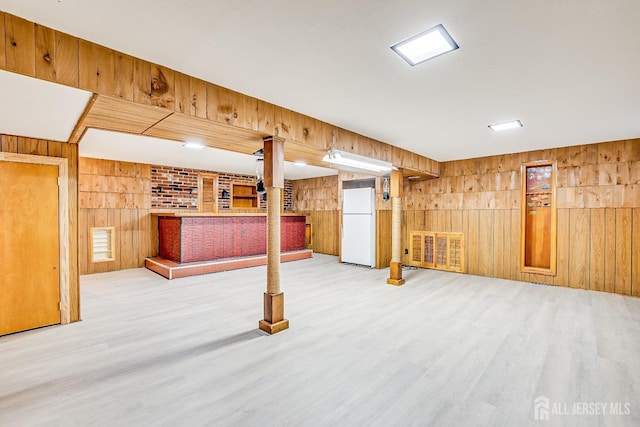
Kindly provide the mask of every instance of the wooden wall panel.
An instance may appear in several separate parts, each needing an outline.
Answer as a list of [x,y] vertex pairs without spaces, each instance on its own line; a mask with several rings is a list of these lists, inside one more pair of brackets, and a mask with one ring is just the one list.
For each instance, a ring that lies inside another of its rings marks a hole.
[[5,30],[5,13],[0,10],[0,69],[6,69],[6,45]]
[[616,261],[616,242],[613,236],[616,236],[616,216],[615,209],[611,208],[607,208],[605,211],[605,236],[607,237],[605,240],[605,273],[604,292],[615,292]]
[[480,270],[479,261],[480,263],[479,250],[480,246],[479,241],[480,237],[479,226],[479,210],[470,210],[468,214],[468,224],[469,224],[467,234],[465,234],[465,240],[469,257],[467,267],[468,265],[467,271],[471,274],[480,274]]
[[88,220],[88,210],[84,209],[80,209],[78,213],[78,228],[79,232],[78,239],[78,265],[79,271],[88,271],[89,255],[89,248],[88,243],[89,239],[86,234],[89,229]]
[[504,259],[505,247],[505,239],[510,238],[509,233],[505,233],[505,215],[508,211],[502,209],[494,211],[494,222],[493,227],[494,231],[492,234],[494,252],[493,253],[494,270],[493,274],[497,277],[506,277]]
[[205,81],[191,77],[190,78],[190,106],[189,115],[195,117],[207,119],[207,85]]
[[504,278],[513,279],[517,279],[517,275],[519,271],[520,235],[520,210],[508,210],[505,214],[505,224],[508,226],[505,229],[505,261],[505,274]]
[[376,243],[376,268],[384,268],[389,267],[392,255],[391,250],[392,234],[391,236],[392,222],[392,211],[386,210],[378,210],[376,213],[377,230]]
[[413,222],[414,230],[429,230],[438,229],[437,216],[435,219],[432,215],[430,218],[432,222],[432,226],[428,227],[426,223],[427,218],[424,211],[417,211],[419,210],[413,212]]
[[493,210],[480,210],[478,213],[478,222],[479,226],[478,231],[478,268],[479,274],[486,276],[494,276],[494,249],[493,245],[494,241],[494,222]]
[[569,260],[569,286],[574,288],[589,289],[589,266],[590,244],[589,239],[584,237],[590,235],[590,210],[586,209],[571,209],[569,216],[570,231],[569,240],[570,253]]
[[263,132],[269,134],[274,134],[275,130],[275,105],[265,102],[261,100],[257,100],[257,110],[258,116],[257,131]]
[[335,233],[339,228],[341,211],[336,210],[332,211],[313,211],[309,213],[310,221],[312,225],[312,247],[314,252],[332,255],[339,255],[340,248],[339,233]]
[[188,115],[191,113],[190,78],[189,76],[181,73],[175,72],[175,103],[174,107],[176,112],[182,113]]
[[55,32],[55,72],[56,82],[65,85],[73,87],[79,87],[79,39],[75,37],[59,32]]
[[570,214],[569,209],[558,209],[557,216],[557,271],[555,285],[568,286],[569,284],[569,269],[570,227]]
[[129,101],[134,101],[134,88],[133,84],[134,78],[134,58],[128,55],[118,52],[114,52],[114,91],[113,96],[122,99]]
[[176,83],[175,76],[176,73],[171,69],[154,64],[151,64],[151,82],[150,97],[151,105],[168,109],[169,110],[174,110],[175,104],[175,87]]
[[115,66],[114,51],[108,48],[82,40],[79,41],[79,84],[80,88],[97,93],[113,96],[115,92]]
[[470,262],[470,254],[469,256],[471,245],[469,239],[470,235],[469,230],[469,210],[463,210],[463,228],[462,232],[464,233],[466,249],[465,247],[465,264],[467,272],[470,272],[469,264]]
[[616,261],[615,286],[615,293],[626,295],[631,295],[631,271],[632,241],[632,209],[623,208],[621,209],[616,209],[615,222]]
[[230,90],[213,84],[207,83],[206,91],[207,101],[207,118],[212,121],[221,122],[230,125],[234,125],[237,121],[238,116],[237,107],[238,109],[236,93]]
[[605,209],[591,209],[590,238],[589,237],[590,247],[589,270],[590,284],[589,289],[600,291],[605,291],[605,242],[607,239],[605,224]]
[[[157,233],[152,233],[152,219],[150,213],[151,172],[150,165],[116,161],[82,158],[80,162],[80,182],[79,187],[80,209],[80,242],[82,261],[80,265],[80,274],[86,274],[142,267],[145,257],[157,255]],[[105,226],[115,227],[115,261],[92,263],[89,256],[90,227]]]
[[133,94],[133,98],[134,102],[145,105],[151,105],[151,64],[145,61],[135,58],[134,61],[134,71]]
[[72,236],[69,243],[70,257],[70,271],[74,277],[78,277],[78,282],[77,287],[71,286],[72,294],[72,301],[77,301],[77,304],[71,304],[71,319],[80,320],[80,305],[79,269],[78,264],[78,236],[79,232],[78,225],[78,214],[79,210],[78,199],[78,181],[79,173],[78,169],[79,153],[77,144],[49,142],[49,147],[56,146],[60,148],[61,157],[68,158],[69,178],[68,184],[69,192],[69,205],[70,213],[69,218],[70,222],[69,227],[69,231]]
[[57,56],[55,50],[56,45],[55,38],[55,33],[52,29],[39,25],[35,25],[35,74],[37,78],[54,82],[56,81],[56,68]]
[[9,14],[5,14],[5,42],[6,70],[29,76],[35,77],[35,31],[34,24],[21,18]]
[[631,292],[633,296],[640,296],[640,208],[634,208],[632,215],[633,215],[632,220],[633,227],[632,238],[632,270],[631,283],[632,287]]

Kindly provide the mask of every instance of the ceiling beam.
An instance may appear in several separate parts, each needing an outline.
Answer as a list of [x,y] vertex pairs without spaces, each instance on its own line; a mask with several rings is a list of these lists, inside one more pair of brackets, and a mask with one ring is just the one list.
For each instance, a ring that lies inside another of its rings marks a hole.
[[[394,166],[430,176],[439,176],[439,163],[434,160],[355,133],[304,115],[187,75],[179,72],[46,27],[0,11],[0,41],[5,40],[0,51],[0,69],[89,91],[110,98],[157,109],[157,114],[151,114],[140,119],[131,116],[129,121],[115,116],[111,130],[138,133],[147,120],[154,117],[160,122],[172,115],[199,118],[228,128],[223,134],[237,132],[253,132],[257,135],[273,135],[318,151],[320,159],[327,149],[334,148],[385,161],[391,162]],[[107,121],[114,111],[107,111],[100,121]],[[89,122],[84,125],[91,128],[95,125]]]

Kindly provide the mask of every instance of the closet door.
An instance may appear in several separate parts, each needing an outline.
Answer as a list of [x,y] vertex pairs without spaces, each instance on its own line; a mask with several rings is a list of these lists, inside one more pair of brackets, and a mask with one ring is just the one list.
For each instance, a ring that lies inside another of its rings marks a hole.
[[0,256],[2,260],[3,270],[0,276],[0,335],[60,323],[59,246],[58,201],[58,166],[4,161],[0,163],[0,186],[3,190],[3,200],[0,204]]

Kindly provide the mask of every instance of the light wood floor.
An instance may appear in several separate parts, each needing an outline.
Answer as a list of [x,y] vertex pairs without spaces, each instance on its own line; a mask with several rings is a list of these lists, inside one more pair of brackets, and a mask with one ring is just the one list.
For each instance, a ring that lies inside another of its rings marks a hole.
[[[640,299],[429,270],[404,271],[408,284],[398,288],[384,284],[389,272],[339,264],[335,257],[317,255],[312,259],[282,264],[282,279],[291,329],[270,337],[257,330],[267,270],[261,267],[168,281],[144,268],[82,277],[82,322],[0,337],[0,426],[146,426],[150,425],[283,426],[455,426],[640,425]],[[550,421],[534,421],[534,398],[543,395],[570,411],[574,402],[629,402],[630,415],[551,415]]]

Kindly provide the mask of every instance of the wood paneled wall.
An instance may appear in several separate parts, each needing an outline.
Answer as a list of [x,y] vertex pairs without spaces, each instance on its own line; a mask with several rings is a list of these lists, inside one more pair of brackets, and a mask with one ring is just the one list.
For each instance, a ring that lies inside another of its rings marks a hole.
[[[343,181],[373,178],[371,176],[340,171],[339,175],[292,181],[293,191],[293,204],[294,212],[304,213],[308,215],[308,220],[312,225],[312,247],[315,252],[340,256],[341,220],[341,190]],[[391,202],[382,200],[383,180],[380,176],[376,180],[376,234],[376,268],[388,268],[391,258]]]
[[46,27],[0,11],[0,68],[9,71],[90,91],[98,94],[162,108],[175,114],[200,118],[221,124],[282,137],[309,150],[325,150],[332,146],[335,138],[335,148],[391,162],[396,166],[437,175],[439,171],[439,162],[340,128],[304,115],[198,79],[179,72]]
[[[151,205],[151,165],[86,158],[80,158],[79,167],[79,234],[80,274],[86,274],[132,268],[143,267],[145,257],[157,255],[157,224],[154,226],[150,213]],[[90,227],[106,227],[115,226],[115,261],[92,263],[90,259]]]
[[[558,212],[558,231],[557,276],[521,273],[519,269],[520,231],[520,210],[511,209],[414,210],[405,211],[403,218],[403,247],[408,248],[408,230],[428,230],[461,232],[465,233],[467,273],[495,277],[640,296],[640,208],[560,208]],[[408,263],[408,254],[403,261]]]
[[70,281],[69,285],[70,293],[70,320],[74,322],[80,320],[80,307],[78,261],[78,148],[76,144],[72,144],[14,136],[0,135],[0,151],[14,153],[53,157],[68,158],[69,178],[68,184],[69,198],[69,271]]
[[340,249],[340,224],[341,214],[339,202],[338,183],[338,176],[330,176],[308,179],[292,181],[293,212],[306,213],[308,222],[312,227],[311,243],[314,252],[335,255],[339,255]]
[[[640,139],[636,139],[442,163],[441,178],[422,182],[405,182],[405,206],[403,226],[403,247],[408,249],[408,231],[413,230],[452,231],[465,233],[467,272],[474,274],[640,296]],[[557,160],[558,172],[557,276],[551,276],[519,273],[520,226],[520,163],[533,160]]]

